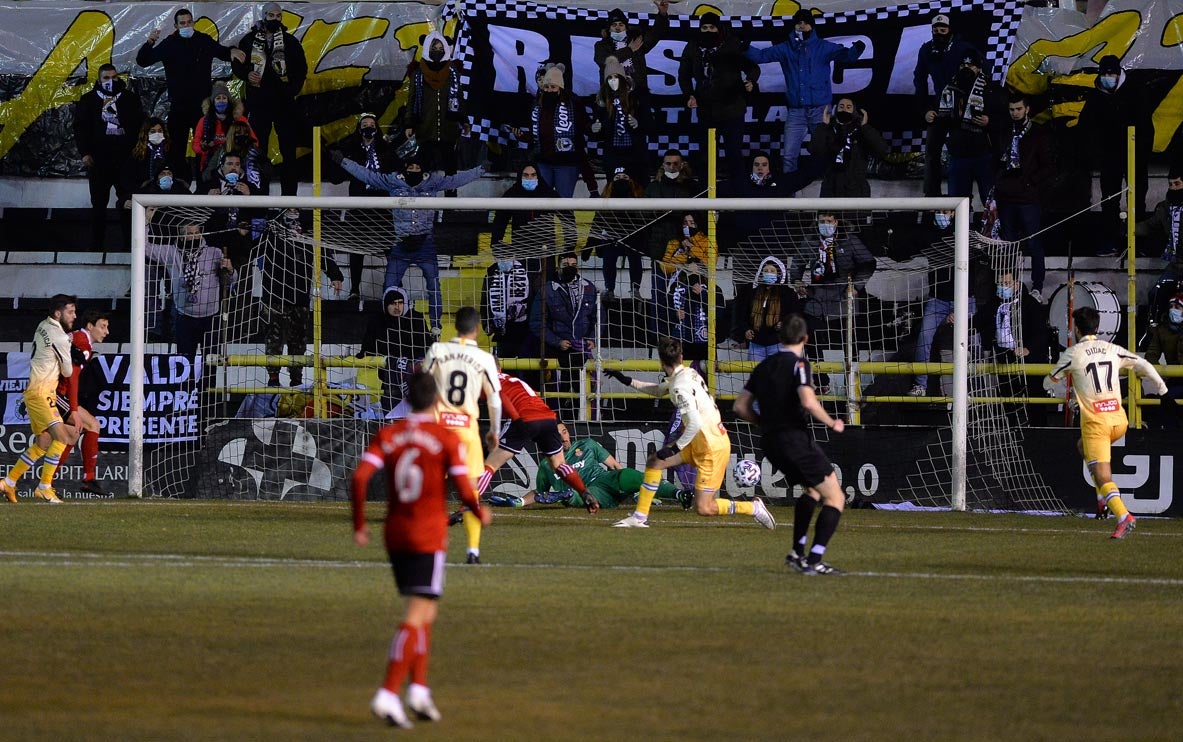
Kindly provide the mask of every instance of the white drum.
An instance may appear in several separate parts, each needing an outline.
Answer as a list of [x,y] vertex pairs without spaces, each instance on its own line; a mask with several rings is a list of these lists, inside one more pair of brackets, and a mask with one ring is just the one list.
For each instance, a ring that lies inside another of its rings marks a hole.
[[[1100,316],[1097,337],[1102,340],[1112,342],[1117,334],[1121,323],[1123,311],[1116,293],[1104,284],[1097,282],[1082,282],[1078,281],[1073,284],[1073,310],[1088,306],[1096,310]],[[1064,284],[1053,293],[1049,302],[1049,321],[1052,327],[1058,329],[1060,343],[1066,345],[1070,337],[1069,330],[1069,298],[1068,285]]]

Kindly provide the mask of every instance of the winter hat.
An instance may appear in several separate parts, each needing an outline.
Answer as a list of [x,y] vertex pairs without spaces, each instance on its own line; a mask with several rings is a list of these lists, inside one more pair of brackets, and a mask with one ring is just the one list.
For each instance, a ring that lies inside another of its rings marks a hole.
[[808,23],[811,27],[815,25],[814,16],[808,9],[801,8],[794,14],[793,19],[794,24],[801,22]]
[[556,84],[560,89],[565,89],[564,72],[565,74],[565,65],[559,63],[548,69],[542,78],[541,85]]
[[411,303],[407,291],[401,287],[394,286],[389,288],[384,292],[383,299],[383,304],[384,308],[401,298],[409,310]]
[[609,12],[607,21],[608,25],[618,22],[627,23],[627,19],[623,11],[619,8],[615,8]]
[[703,24],[709,24],[719,27],[721,18],[718,14],[712,11],[708,11],[699,15],[699,22],[700,26]]
[[211,101],[219,95],[225,95],[228,99],[231,97],[230,92],[226,83],[222,81],[218,81],[213,84],[210,95]]
[[982,66],[982,56],[976,49],[968,48],[963,57],[962,64],[971,64],[980,67]]
[[938,14],[933,17],[931,24],[933,26],[943,26],[948,27],[951,25],[949,15],[945,14]]
[[1178,305],[1183,307],[1183,292],[1178,292],[1171,297],[1169,301],[1169,305]]
[[1122,71],[1119,58],[1114,55],[1106,55],[1099,62],[1099,75],[1116,74],[1120,74]]
[[265,17],[268,13],[273,12],[282,12],[281,6],[275,2],[269,2],[263,5],[262,14]]
[[622,64],[613,56],[608,56],[605,61],[603,73],[603,80],[606,81],[610,76],[615,75],[624,79],[630,88],[633,82],[626,72]]

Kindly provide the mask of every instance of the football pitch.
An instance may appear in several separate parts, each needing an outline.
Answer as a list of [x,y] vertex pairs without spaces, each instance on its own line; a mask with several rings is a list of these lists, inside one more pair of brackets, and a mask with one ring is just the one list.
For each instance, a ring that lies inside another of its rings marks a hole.
[[[0,739],[379,739],[394,735],[425,740],[806,739],[1177,739],[1183,707],[1183,521],[1144,519],[1128,540],[1111,542],[1112,521],[1008,515],[847,511],[826,559],[848,575],[806,578],[782,566],[791,541],[791,509],[772,508],[781,525],[771,533],[746,518],[710,519],[656,508],[650,530],[608,528],[624,511],[502,510],[484,537],[481,566],[463,566],[463,532],[452,529],[446,589],[434,635],[429,678],[444,720],[390,731],[369,714],[368,702],[383,675],[385,655],[402,610],[379,539],[365,550],[353,546],[347,504],[115,501],[0,506]],[[377,536],[385,504],[370,504],[371,525]]]

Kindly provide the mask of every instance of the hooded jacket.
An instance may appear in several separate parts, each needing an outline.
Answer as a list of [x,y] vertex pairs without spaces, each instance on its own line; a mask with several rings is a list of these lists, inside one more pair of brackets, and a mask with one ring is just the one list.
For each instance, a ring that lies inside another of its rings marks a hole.
[[[405,126],[414,129],[417,139],[426,142],[455,142],[460,138],[463,100],[460,90],[459,70],[452,63],[452,49],[441,33],[433,32],[425,37],[422,46],[424,59],[411,61],[406,74],[408,97]],[[427,58],[434,41],[438,41],[444,46],[444,56],[438,63]]]
[[[230,98],[225,119],[220,119],[212,113],[213,107],[213,99],[208,97],[201,102],[202,117],[195,124],[192,145],[192,151],[198,156],[199,170],[204,170],[211,154],[224,143],[230,124],[236,122],[247,126],[257,145],[257,138],[244,114],[244,105],[240,99]],[[212,136],[208,135],[212,130]]]
[[[409,186],[401,172],[378,173],[367,169],[347,157],[340,164],[345,171],[363,183],[375,189],[384,191],[393,197],[436,196],[442,191],[455,189],[477,180],[483,175],[484,171],[480,166],[451,175],[445,175],[441,172],[425,172],[423,180],[416,186]],[[425,236],[433,233],[435,221],[435,212],[430,210],[394,209],[391,213],[396,240],[409,235]]]
[[[384,355],[395,358],[421,359],[425,354],[433,338],[429,333],[426,319],[415,309],[406,290],[400,287],[390,287],[384,292],[381,311],[369,317],[358,357],[369,355]],[[392,317],[387,310],[394,298],[401,296],[404,301],[405,311],[397,317]]]
[[[604,78],[604,70],[607,58],[614,57],[623,64],[634,84],[634,90],[639,94],[648,93],[648,67],[646,61],[646,56],[668,32],[670,24],[668,15],[659,13],[647,29],[631,26],[626,27],[627,39],[623,42],[617,42],[613,40],[607,27],[601,30],[601,39],[595,43],[593,50],[594,59],[600,71],[600,79]],[[643,37],[643,45],[635,53],[627,44],[637,37]]]
[[[534,211],[519,211],[499,210],[494,213],[491,237],[494,244],[503,242],[507,228],[511,223],[515,231],[538,218],[544,212]],[[520,170],[515,183],[506,190],[502,198],[556,198],[560,195],[539,175],[538,184],[533,191],[526,190],[522,185],[522,176]]]
[[786,85],[786,98],[790,108],[798,108],[829,105],[832,101],[831,62],[856,62],[865,47],[862,42],[857,42],[849,48],[821,39],[815,29],[809,37],[801,41],[792,36],[786,40],[765,49],[748,48],[745,53],[746,57],[757,64],[773,62],[780,64]]
[[127,157],[133,147],[145,117],[140,97],[135,93],[127,89],[123,80],[116,78],[111,95],[118,95],[114,105],[120,128],[124,131],[122,135],[109,135],[107,123],[103,118],[103,108],[105,96],[97,79],[91,91],[81,97],[76,105],[74,121],[74,131],[76,143],[81,156],[89,155],[97,160],[122,160]]
[[[785,263],[774,257],[764,257],[757,269],[752,284],[738,287],[733,313],[732,339],[738,342],[765,346],[779,343],[777,324],[784,322],[791,314],[803,312],[803,304],[795,289],[788,284],[788,273]],[[766,284],[759,281],[766,265],[774,265],[778,271],[776,283]],[[750,329],[755,335],[749,341],[745,335]]]

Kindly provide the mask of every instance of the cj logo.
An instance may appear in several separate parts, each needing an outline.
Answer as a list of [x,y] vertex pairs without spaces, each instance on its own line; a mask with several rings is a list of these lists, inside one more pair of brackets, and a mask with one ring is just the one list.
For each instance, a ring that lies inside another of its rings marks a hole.
[[[1120,467],[1130,469],[1125,473],[1119,473],[1117,457],[1115,449],[1112,476],[1114,483],[1118,485],[1123,500],[1130,511],[1138,515],[1163,513],[1169,509],[1173,501],[1174,467],[1174,457],[1170,455],[1159,455],[1155,457],[1145,454],[1131,454],[1121,456]],[[1159,459],[1157,493],[1139,493],[1138,490],[1149,483],[1154,469],[1152,458]],[[1085,481],[1095,486],[1086,465],[1083,469]],[[1114,449],[1125,446],[1125,437],[1113,444]]]

